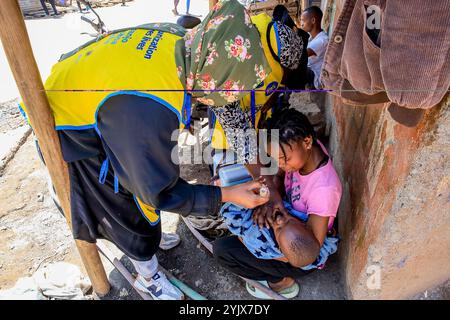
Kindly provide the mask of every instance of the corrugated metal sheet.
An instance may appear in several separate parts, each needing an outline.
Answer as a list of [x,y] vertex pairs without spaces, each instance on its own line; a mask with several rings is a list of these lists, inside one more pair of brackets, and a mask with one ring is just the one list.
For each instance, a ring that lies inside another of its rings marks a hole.
[[19,4],[24,14],[29,14],[29,13],[38,11],[43,9],[41,5],[40,0],[19,0]]

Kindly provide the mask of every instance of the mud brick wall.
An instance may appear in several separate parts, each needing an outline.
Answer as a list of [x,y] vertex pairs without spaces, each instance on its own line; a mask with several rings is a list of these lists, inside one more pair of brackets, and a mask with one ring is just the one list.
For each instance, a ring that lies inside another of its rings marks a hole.
[[[408,298],[447,281],[450,277],[450,106],[450,101],[448,97],[438,106],[428,110],[417,127],[411,128],[400,125],[391,118],[385,105],[373,105],[365,107],[352,107],[345,104],[338,98],[327,96],[326,113],[331,152],[344,187],[344,193],[339,212],[339,230],[342,240],[339,252],[349,298],[362,299],[389,299]],[[344,1],[337,0],[336,20]],[[377,275],[381,281],[377,287]]]

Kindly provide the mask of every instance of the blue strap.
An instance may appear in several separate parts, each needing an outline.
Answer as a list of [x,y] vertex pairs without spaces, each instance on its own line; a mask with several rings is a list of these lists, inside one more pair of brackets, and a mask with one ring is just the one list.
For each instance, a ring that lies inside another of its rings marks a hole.
[[253,128],[255,128],[256,116],[256,107],[255,96],[255,92],[253,89],[251,92],[251,114],[252,124]]
[[209,108],[208,109],[208,114],[209,120],[211,124],[209,140],[209,143],[212,144],[212,141],[214,133],[216,121],[216,116],[213,111]]
[[184,102],[182,114],[182,121],[184,124],[186,129],[190,127],[191,117],[191,95],[186,92],[184,94]]
[[105,182],[109,167],[109,158],[107,157],[103,162],[101,168],[99,176],[99,182],[102,184],[106,183]]
[[114,192],[116,195],[119,191],[119,180],[117,175],[115,173],[114,176]]

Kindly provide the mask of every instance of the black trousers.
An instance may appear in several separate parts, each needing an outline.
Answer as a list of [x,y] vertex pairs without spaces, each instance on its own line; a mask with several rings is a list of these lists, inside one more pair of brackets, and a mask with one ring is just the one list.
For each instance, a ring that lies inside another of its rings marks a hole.
[[318,89],[316,88],[315,87],[315,75],[313,71],[308,66],[307,71],[307,79],[306,83],[308,87],[308,89],[313,90]]
[[75,161],[69,163],[69,172],[71,191],[71,205],[72,231],[75,239],[83,240],[94,244],[97,239],[107,239],[113,243],[130,258],[140,261],[150,260],[158,250],[161,237],[161,223],[150,225],[137,206],[132,195],[120,186],[118,194],[114,194],[114,176],[111,169],[108,173],[104,184],[99,183],[98,176],[104,157],[99,156]]
[[312,271],[307,271],[294,267],[288,263],[276,260],[257,259],[236,236],[227,236],[216,240],[213,244],[213,254],[215,259],[219,264],[237,275],[254,280],[265,280],[273,283],[281,281],[285,277],[297,278],[310,273]]

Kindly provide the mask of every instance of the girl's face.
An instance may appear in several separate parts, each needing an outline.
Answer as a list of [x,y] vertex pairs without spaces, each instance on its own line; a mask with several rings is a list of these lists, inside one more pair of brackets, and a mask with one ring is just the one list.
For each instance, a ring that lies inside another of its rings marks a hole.
[[269,154],[272,156],[277,157],[279,167],[286,172],[296,172],[302,169],[310,158],[312,145],[312,138],[310,135],[309,137],[295,141],[290,142],[290,144],[281,144],[281,148],[278,148],[278,154],[274,153],[270,144],[269,147]]

